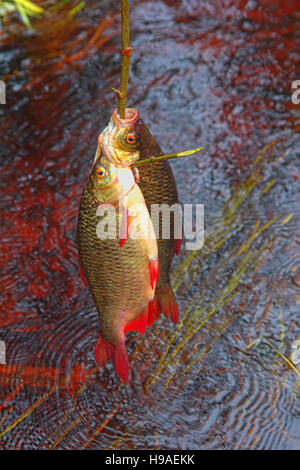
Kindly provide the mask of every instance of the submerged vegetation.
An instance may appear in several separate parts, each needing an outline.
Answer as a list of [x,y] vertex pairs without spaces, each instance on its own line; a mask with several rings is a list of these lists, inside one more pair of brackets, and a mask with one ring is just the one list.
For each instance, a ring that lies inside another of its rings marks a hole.
[[0,17],[4,18],[8,15],[17,12],[19,13],[21,19],[28,28],[31,28],[31,23],[30,18],[35,18],[39,17],[45,13],[45,9],[30,0],[8,0],[6,1],[0,1]]
[[[32,29],[32,19],[40,19],[48,15],[48,16],[57,12],[64,10],[67,19],[71,19],[75,14],[85,6],[85,2],[83,1],[75,2],[71,0],[62,0],[58,2],[52,1],[46,1],[36,2],[29,0],[6,0],[4,1],[0,1],[0,20],[2,20],[3,25],[6,26],[13,22],[16,17],[24,23],[28,29]],[[19,16],[15,16],[17,12]]]
[[[156,382],[161,383],[163,393],[174,380],[178,385],[178,380],[196,364],[226,332],[235,320],[242,315],[246,307],[243,293],[249,294],[247,285],[254,281],[256,273],[266,262],[276,240],[271,230],[275,226],[284,227],[293,217],[293,213],[277,213],[264,222],[258,218],[249,223],[252,217],[251,213],[257,204],[277,182],[275,178],[265,179],[265,169],[276,166],[286,155],[285,151],[275,158],[274,149],[278,143],[276,139],[262,149],[256,158],[252,167],[229,200],[225,203],[220,215],[215,220],[210,222],[210,229],[206,233],[204,247],[199,251],[194,251],[181,260],[173,275],[173,289],[180,296],[182,292],[189,293],[188,284],[196,281],[200,271],[209,264],[208,259],[218,254],[219,261],[205,275],[205,285],[213,283],[216,278],[223,279],[225,270],[230,267],[232,274],[227,279],[227,283],[222,286],[221,291],[218,286],[209,300],[205,286],[202,293],[196,292],[191,298],[175,330],[165,333],[162,342],[164,350],[150,377],[146,380],[145,387],[147,392]],[[202,338],[203,327],[211,329],[213,318],[228,306],[232,314],[216,320],[212,337],[206,345]],[[291,369],[299,375],[297,369],[279,351],[278,356],[286,362]],[[240,246],[240,236],[243,232],[243,242]],[[238,302],[238,309],[233,301],[236,297]],[[271,345],[265,338],[264,343]],[[247,347],[240,352],[245,353]],[[252,344],[258,344],[255,339]],[[199,343],[204,345],[199,347]]]

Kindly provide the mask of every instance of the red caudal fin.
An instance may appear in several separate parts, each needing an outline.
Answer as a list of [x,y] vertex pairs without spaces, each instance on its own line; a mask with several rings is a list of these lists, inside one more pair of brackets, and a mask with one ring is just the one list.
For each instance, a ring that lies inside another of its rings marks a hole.
[[148,316],[148,307],[147,307],[143,309],[138,317],[130,321],[126,324],[124,329],[124,333],[131,331],[137,330],[138,331],[142,334],[144,334],[146,329]]
[[159,267],[158,258],[154,258],[156,259],[150,259],[149,263],[150,281],[150,283],[153,290],[157,284],[159,272]]
[[81,265],[79,265],[80,275],[81,278],[85,286],[86,286],[88,285],[84,274],[82,269]]
[[155,321],[159,318],[161,312],[160,311],[160,310],[157,298],[156,297],[148,303],[148,320],[147,325],[150,327],[153,323]]
[[173,250],[173,254],[174,254],[178,255],[180,251],[182,243],[182,238],[178,239],[174,239]]
[[127,209],[125,208],[124,207],[122,214],[122,218],[120,228],[120,234],[119,243],[120,247],[122,247],[130,236],[130,226],[133,220],[134,220],[134,216],[133,216],[129,214]]
[[97,342],[95,349],[95,360],[99,367],[103,367],[109,360],[111,358],[114,347],[115,346],[109,343],[105,340],[100,335]]
[[115,369],[117,373],[124,382],[126,384],[128,384],[129,372],[129,367],[127,354],[124,341],[121,341],[121,342],[114,346],[113,357],[113,361]]
[[171,286],[162,286],[164,287],[157,289],[156,294],[161,312],[168,318],[172,318],[170,319],[175,323],[177,323],[179,318],[179,312],[177,303],[172,289]]
[[125,347],[124,341],[122,341],[116,345],[110,344],[99,335],[98,341],[96,345],[95,352],[95,359],[99,367],[102,367],[112,358],[116,372],[120,377],[127,385],[128,382],[129,372],[129,368],[128,359]]

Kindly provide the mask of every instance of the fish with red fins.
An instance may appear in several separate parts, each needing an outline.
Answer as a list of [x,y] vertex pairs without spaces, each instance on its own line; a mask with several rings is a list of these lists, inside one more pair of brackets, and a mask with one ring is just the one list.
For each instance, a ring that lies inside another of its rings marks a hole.
[[[128,360],[125,345],[125,335],[127,331],[137,330],[142,334],[162,313],[176,323],[178,319],[178,308],[170,282],[170,269],[173,255],[180,252],[181,239],[174,239],[174,218],[171,217],[170,238],[163,240],[160,219],[159,236],[155,235],[150,215],[152,204],[165,204],[172,205],[178,203],[178,195],[175,180],[168,161],[162,161],[141,165],[138,173],[133,166],[137,161],[164,154],[135,109],[127,108],[125,118],[121,119],[115,109],[108,125],[99,136],[93,169],[81,199],[78,224],[78,247],[81,270],[87,284],[93,296],[100,320],[100,334],[95,351],[95,359],[100,368],[111,358],[117,372],[126,384],[129,374]],[[98,237],[97,229],[101,221],[112,228],[116,222],[115,238]],[[102,207],[101,216],[98,208]]]

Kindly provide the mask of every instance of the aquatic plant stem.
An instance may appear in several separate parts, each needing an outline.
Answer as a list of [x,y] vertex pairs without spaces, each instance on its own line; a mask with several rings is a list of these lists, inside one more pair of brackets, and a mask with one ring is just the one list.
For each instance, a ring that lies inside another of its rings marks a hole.
[[123,119],[125,118],[126,104],[128,85],[129,74],[130,66],[130,60],[132,49],[130,46],[129,27],[129,0],[122,0],[121,19],[121,26],[122,48],[122,54],[121,73],[120,86],[119,90],[113,89],[117,96],[118,100],[118,113],[120,118]]
[[300,377],[300,373],[296,367],[294,365],[287,357],[283,355],[279,349],[273,344],[269,341],[267,340],[263,337],[260,337],[250,343],[242,349],[245,350],[250,348],[254,345],[256,345],[260,343],[260,342],[264,342],[266,344],[274,350],[275,350],[278,355],[285,361],[294,372]]
[[170,154],[154,157],[154,156],[147,159],[137,161],[131,166],[139,166],[144,164],[153,163],[160,161],[171,159],[179,158],[188,156],[196,153],[203,149],[203,147],[199,148],[198,148],[190,150],[177,153]]

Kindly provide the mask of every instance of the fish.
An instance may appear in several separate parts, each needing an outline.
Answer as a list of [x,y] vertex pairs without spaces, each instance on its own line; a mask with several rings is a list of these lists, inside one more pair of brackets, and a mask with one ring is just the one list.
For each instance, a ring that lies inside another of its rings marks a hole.
[[[95,351],[95,359],[99,367],[103,367],[112,358],[115,370],[122,380],[127,384],[129,376],[129,366],[125,343],[125,333],[136,330],[143,334],[156,318],[158,314],[154,301],[154,297],[159,271],[157,242],[152,222],[141,191],[130,168],[126,167],[116,167],[107,159],[101,156],[95,161],[88,181],[83,191],[80,204],[77,231],[78,252],[82,275],[92,295],[100,320],[100,332]],[[105,228],[100,234],[98,230]]]
[[[102,154],[115,165],[122,167],[130,166],[134,168],[135,163],[153,156],[163,155],[163,151],[139,115],[138,111],[133,108],[127,108],[125,118],[121,119],[116,108],[113,113],[108,125],[100,134],[98,138],[98,144],[95,156],[95,160]],[[158,248],[159,266],[159,276],[155,296],[156,304],[164,315],[176,324],[179,318],[179,310],[171,284],[170,271],[174,254],[179,254],[182,242],[182,230],[178,230],[181,234],[175,238],[175,219],[171,212],[170,225],[170,238],[165,240],[162,236],[162,218],[160,217],[156,232]],[[135,174],[150,214],[153,204],[166,204],[170,207],[175,204],[179,204],[178,193],[175,179],[169,162],[165,160],[139,166],[139,170]]]

